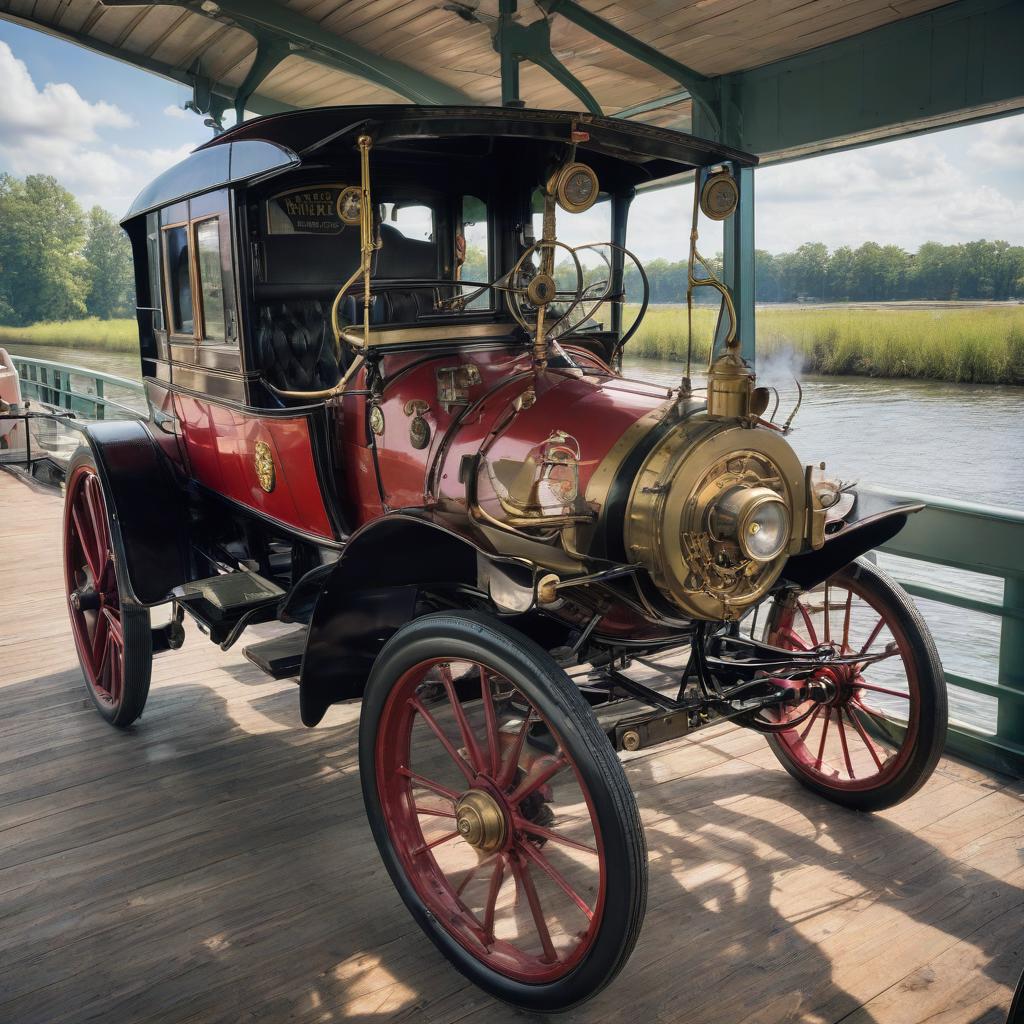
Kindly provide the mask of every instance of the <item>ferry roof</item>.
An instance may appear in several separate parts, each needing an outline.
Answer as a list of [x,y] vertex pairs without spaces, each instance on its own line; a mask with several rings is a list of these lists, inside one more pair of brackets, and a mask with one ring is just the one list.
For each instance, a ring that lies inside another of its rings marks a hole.
[[212,139],[152,182],[139,195],[122,221],[127,221],[157,207],[229,184],[238,185],[294,167],[314,154],[321,160],[333,146],[351,150],[356,134],[370,134],[376,148],[404,149],[430,146],[433,142],[499,138],[571,143],[575,137],[582,160],[590,153],[616,163],[636,186],[672,178],[695,168],[728,161],[746,167],[758,163],[755,156],[703,139],[669,129],[577,112],[507,108],[400,105],[374,105],[319,108],[271,115],[246,121]]

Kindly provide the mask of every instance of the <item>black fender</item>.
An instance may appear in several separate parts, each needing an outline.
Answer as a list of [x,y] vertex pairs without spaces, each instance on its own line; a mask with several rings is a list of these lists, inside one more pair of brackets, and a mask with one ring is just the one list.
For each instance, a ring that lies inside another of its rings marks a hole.
[[91,424],[83,430],[84,440],[94,457],[107,504],[119,589],[129,600],[141,605],[150,606],[167,601],[171,590],[189,579],[188,507],[185,494],[172,465],[145,422],[136,420],[118,420]]
[[526,560],[501,555],[453,522],[416,511],[390,513],[363,526],[351,536],[319,592],[309,625],[300,672],[300,713],[304,725],[316,726],[332,703],[361,697],[374,661],[386,641],[417,613],[422,592],[453,591],[460,587],[481,587],[481,558],[488,569],[497,571],[533,596],[541,569]]
[[870,492],[859,492],[850,515],[838,528],[826,533],[824,545],[819,549],[789,557],[782,574],[782,578],[806,591],[823,582],[844,566],[894,537],[905,525],[910,514],[921,511],[925,507],[922,503],[902,504]]

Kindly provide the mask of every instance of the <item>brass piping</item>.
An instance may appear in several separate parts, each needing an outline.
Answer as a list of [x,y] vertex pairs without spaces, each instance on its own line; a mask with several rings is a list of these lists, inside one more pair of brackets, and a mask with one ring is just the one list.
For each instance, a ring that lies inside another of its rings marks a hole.
[[[369,135],[359,135],[357,142],[360,153],[361,181],[360,230],[360,265],[338,291],[332,304],[330,318],[334,340],[335,358],[340,362],[342,340],[354,347],[360,346],[358,338],[338,323],[338,310],[342,299],[361,274],[363,278],[364,312],[362,347],[367,348],[370,331],[369,316],[371,292],[371,262],[374,249],[372,207],[371,202],[369,152],[373,142]],[[354,373],[363,363],[362,356],[357,356],[339,382],[330,388],[312,391],[296,391],[280,389],[266,381],[266,386],[278,396],[302,400],[318,400],[330,398],[342,393]]]
[[287,398],[315,400],[327,399],[343,393],[349,381],[355,373],[363,364],[363,358],[360,354],[354,360],[340,380],[331,388],[314,391],[293,391],[277,388],[268,381],[264,381],[265,385],[276,395]]

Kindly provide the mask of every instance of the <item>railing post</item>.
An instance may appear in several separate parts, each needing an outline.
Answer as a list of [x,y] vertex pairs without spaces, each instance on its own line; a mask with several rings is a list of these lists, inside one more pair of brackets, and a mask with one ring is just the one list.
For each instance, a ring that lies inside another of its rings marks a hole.
[[[999,685],[1024,693],[1024,620],[1015,616],[1005,615],[1002,619],[999,655]],[[997,733],[1002,739],[1024,748],[1024,716],[1021,712],[1020,702],[1008,699],[1001,699],[997,711]],[[1003,605],[1006,610],[1024,610],[1024,577],[1009,576],[1004,579]]]
[[98,378],[94,378],[94,382],[96,399],[93,404],[94,408],[94,418],[101,420],[105,418],[104,387],[104,382]]

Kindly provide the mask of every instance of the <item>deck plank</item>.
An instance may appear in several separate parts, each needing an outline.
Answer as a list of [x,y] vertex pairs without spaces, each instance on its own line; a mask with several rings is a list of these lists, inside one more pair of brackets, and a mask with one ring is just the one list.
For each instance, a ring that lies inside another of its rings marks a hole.
[[[138,725],[120,735],[91,711],[71,643],[61,591],[59,498],[0,472],[0,1018],[25,1024],[110,1019],[178,1024],[362,1021],[501,1024],[524,1018],[487,998],[451,969],[411,922],[380,863],[363,815],[356,758],[357,705],[336,706],[316,731],[300,726],[294,682],[268,680],[235,651],[221,652],[190,628],[183,651],[156,659],[150,703]],[[758,736],[727,725],[627,759],[626,770],[639,799],[650,852],[650,902],[645,927],[632,959],[616,983],[566,1021],[690,1021],[715,1024],[790,1022],[1002,1024],[1024,953],[1024,784],[946,759],[923,791],[907,804],[872,817],[829,806],[794,784]]]

